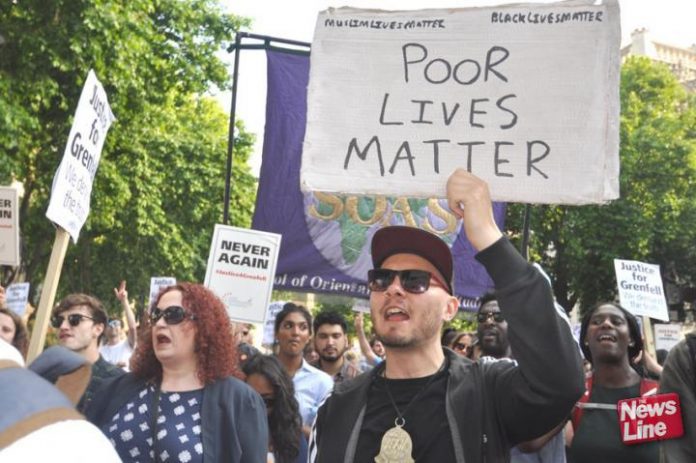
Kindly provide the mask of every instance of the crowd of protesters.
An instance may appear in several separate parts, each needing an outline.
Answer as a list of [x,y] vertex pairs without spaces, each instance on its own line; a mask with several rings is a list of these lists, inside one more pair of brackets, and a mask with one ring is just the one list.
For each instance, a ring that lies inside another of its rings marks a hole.
[[[586,312],[576,341],[564,311],[554,302],[548,277],[516,252],[493,221],[487,184],[464,170],[456,171],[446,186],[450,208],[463,219],[464,230],[495,284],[495,290],[483,296],[476,317],[476,331],[466,332],[447,327],[459,310],[453,284],[453,257],[447,245],[435,235],[415,228],[392,226],[378,230],[371,239],[373,268],[368,275],[373,336],[366,334],[363,313],[355,313],[356,351],[351,346],[346,319],[337,312],[323,311],[314,316],[300,304],[286,303],[274,320],[274,345],[266,354],[253,347],[250,325],[232,323],[220,299],[201,284],[181,283],[163,289],[137,325],[124,281],[113,291],[123,316],[109,319],[101,301],[86,294],[69,294],[55,306],[50,320],[58,342],[24,368],[29,339],[25,321],[4,306],[4,288],[0,293],[0,461],[28,461],[46,442],[70,438],[91,442],[69,461],[187,462],[520,462],[525,463],[696,462],[696,333],[674,347],[662,368],[646,351],[636,318],[615,302],[600,303]],[[627,446],[621,441],[616,403],[623,399],[646,396],[675,391],[681,399],[684,437]]]

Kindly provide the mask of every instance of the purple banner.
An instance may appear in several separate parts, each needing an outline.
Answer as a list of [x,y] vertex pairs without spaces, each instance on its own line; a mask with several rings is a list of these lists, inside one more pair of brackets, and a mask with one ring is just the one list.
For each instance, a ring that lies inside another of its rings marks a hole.
[[[375,230],[387,225],[409,225],[424,228],[437,234],[451,246],[455,262],[455,287],[463,309],[474,310],[477,299],[493,284],[483,268],[473,257],[475,252],[461,230],[461,224],[449,210],[445,200],[428,199],[344,196],[320,193],[301,193],[299,175],[306,117],[306,94],[309,72],[309,56],[267,50],[267,97],[264,145],[258,192],[252,228],[282,234],[282,240],[275,282],[275,289],[336,294],[365,298],[369,296],[365,279],[371,264],[369,245]],[[503,230],[505,205],[497,202],[493,207],[496,221]]]

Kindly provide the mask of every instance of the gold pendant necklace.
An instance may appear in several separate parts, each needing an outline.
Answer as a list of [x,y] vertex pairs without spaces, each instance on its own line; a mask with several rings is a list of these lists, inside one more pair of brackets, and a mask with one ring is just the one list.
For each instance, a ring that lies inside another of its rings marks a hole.
[[413,444],[410,435],[402,428],[405,423],[404,418],[395,418],[395,425],[392,429],[387,430],[382,439],[379,453],[375,458],[375,463],[414,463],[415,461],[412,457],[412,452]]

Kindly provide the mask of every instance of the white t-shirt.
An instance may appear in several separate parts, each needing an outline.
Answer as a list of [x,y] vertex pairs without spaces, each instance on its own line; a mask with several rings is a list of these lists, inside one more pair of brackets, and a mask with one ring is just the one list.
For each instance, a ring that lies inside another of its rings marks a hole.
[[124,364],[123,369],[129,371],[128,364],[129,366],[129,360],[133,352],[133,351],[127,339],[124,340],[114,345],[105,344],[100,347],[100,353],[107,362],[117,365],[120,363]]

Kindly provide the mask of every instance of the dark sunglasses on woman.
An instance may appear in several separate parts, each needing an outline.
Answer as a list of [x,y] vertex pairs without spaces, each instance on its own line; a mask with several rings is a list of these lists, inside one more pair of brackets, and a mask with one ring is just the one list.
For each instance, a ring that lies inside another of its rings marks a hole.
[[[83,319],[95,320],[91,317],[76,313],[74,313],[67,316],[68,323],[73,327],[77,326],[81,323]],[[56,315],[51,318],[51,323],[54,328],[60,328],[62,324],[66,317],[62,315]]]
[[153,326],[163,317],[167,325],[175,325],[180,323],[187,319],[195,320],[195,316],[187,311],[181,306],[171,306],[164,309],[156,308],[153,309],[150,314],[150,321]]
[[401,270],[381,269],[373,269],[368,271],[368,286],[371,291],[380,292],[385,291],[392,283],[397,275],[402,288],[409,293],[420,294],[428,290],[432,281],[438,286],[443,288],[449,292],[448,286],[432,273],[424,270]]

